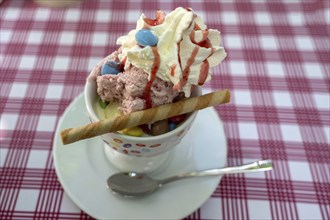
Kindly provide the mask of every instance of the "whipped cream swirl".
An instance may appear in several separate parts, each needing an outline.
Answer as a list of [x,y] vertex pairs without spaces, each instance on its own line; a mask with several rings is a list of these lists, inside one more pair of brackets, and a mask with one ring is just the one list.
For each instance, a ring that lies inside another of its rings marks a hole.
[[[183,91],[187,97],[190,96],[191,85],[202,85],[207,81],[211,79],[211,73],[210,68],[219,64],[226,56],[225,50],[221,45],[221,35],[218,30],[208,29],[202,18],[197,15],[192,9],[179,7],[165,16],[164,12],[157,10],[156,19],[151,19],[142,14],[137,22],[136,29],[130,31],[128,34],[117,39],[117,44],[121,45],[122,52],[119,56],[120,61],[125,63],[125,68],[128,68],[130,64],[142,69],[149,75],[149,81],[152,77],[153,68],[156,58],[159,62],[156,74],[157,77],[163,80],[172,82],[174,84],[173,89],[179,91]],[[143,47],[137,44],[135,37],[136,33],[142,29],[149,29],[158,38],[158,42],[156,46],[149,46]],[[159,57],[155,57],[155,50],[157,50]]]

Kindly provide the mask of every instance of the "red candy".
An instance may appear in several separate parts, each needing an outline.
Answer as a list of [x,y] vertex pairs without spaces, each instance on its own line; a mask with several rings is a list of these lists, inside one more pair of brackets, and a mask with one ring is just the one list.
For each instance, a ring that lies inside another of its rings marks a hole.
[[151,132],[150,128],[149,128],[148,124],[143,124],[139,126],[141,128],[145,134],[150,134]]
[[178,124],[182,122],[186,118],[186,114],[181,114],[183,115],[174,116],[170,118],[169,117],[169,121],[174,122],[172,123]]

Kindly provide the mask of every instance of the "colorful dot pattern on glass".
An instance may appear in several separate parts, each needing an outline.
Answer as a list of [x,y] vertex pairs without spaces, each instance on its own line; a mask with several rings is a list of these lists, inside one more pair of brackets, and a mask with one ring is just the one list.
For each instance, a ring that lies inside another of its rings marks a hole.
[[114,134],[104,135],[102,137],[103,141],[113,149],[124,154],[138,156],[150,156],[163,152],[167,151],[169,148],[173,147],[173,143],[178,144],[182,138],[189,128],[180,131],[176,133],[173,137],[165,141],[158,143],[152,142],[148,144],[149,143],[133,142],[129,142],[125,140],[126,139]]

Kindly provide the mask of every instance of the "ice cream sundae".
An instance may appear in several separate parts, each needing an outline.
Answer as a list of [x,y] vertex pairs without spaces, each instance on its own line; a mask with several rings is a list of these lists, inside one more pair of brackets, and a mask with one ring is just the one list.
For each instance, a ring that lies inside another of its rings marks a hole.
[[[221,44],[221,36],[219,31],[207,28],[202,18],[197,15],[192,9],[179,7],[166,15],[161,10],[157,10],[155,19],[148,18],[143,13],[139,18],[135,29],[130,31],[127,35],[119,37],[117,41],[119,48],[100,62],[88,78],[97,82],[97,92],[100,98],[96,106],[96,111],[101,119],[120,116],[178,101],[190,97],[194,87],[201,86],[211,78],[211,67],[219,64],[226,57],[226,53]],[[158,135],[174,129],[185,119],[185,115],[179,115],[164,120],[121,130],[124,134],[136,136],[151,135]]]

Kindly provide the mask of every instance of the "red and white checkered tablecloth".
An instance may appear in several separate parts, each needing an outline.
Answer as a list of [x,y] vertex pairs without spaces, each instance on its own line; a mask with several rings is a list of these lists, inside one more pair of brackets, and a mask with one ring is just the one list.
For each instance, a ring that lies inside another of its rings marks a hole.
[[330,44],[329,40],[330,10],[329,1],[324,0],[240,1],[178,1],[172,0],[160,1],[120,1],[82,0],[81,4],[64,8],[41,7],[32,0],[4,0],[0,5],[1,77],[0,178],[0,219],[87,219],[91,218],[74,204],[63,190],[55,173],[52,154],[52,145],[55,129],[60,117],[72,100],[82,92],[87,74],[99,60],[117,48],[115,44],[117,38],[135,27],[135,22],[142,12],[152,17],[158,8],[168,12],[178,6],[191,7],[205,20],[208,27],[221,30],[228,56],[221,65],[213,69],[213,79],[205,86],[210,90],[229,88],[233,95],[231,104],[215,108],[223,121],[228,145],[228,165],[236,165],[264,158],[272,158],[275,170],[265,173],[228,175],[224,177],[211,197],[197,210],[185,219],[330,219],[330,143],[330,96]]

